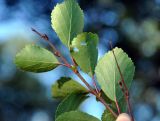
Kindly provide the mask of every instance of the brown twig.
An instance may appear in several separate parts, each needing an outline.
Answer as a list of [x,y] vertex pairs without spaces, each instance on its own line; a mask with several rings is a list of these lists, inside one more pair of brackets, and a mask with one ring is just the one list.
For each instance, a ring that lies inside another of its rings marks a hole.
[[[115,54],[113,48],[111,40],[110,42],[110,46],[115,60],[118,70],[120,74],[122,84],[124,87],[124,92],[122,89],[122,91],[124,94],[128,107],[129,112],[131,117],[131,120],[134,121],[133,115],[131,109],[131,107],[129,99],[129,91],[124,80],[124,78],[119,65]],[[120,87],[121,89],[121,84]]]
[[100,92],[96,84],[96,82],[93,74],[92,76],[93,84],[95,88],[97,93],[101,93]]
[[[78,69],[75,73],[85,84],[89,89],[90,89],[90,93],[91,93],[97,97],[98,100],[99,98],[99,100],[103,105],[104,103],[104,105],[106,108],[107,109],[112,113],[115,118],[117,117],[117,115],[110,107],[105,101],[99,94],[99,92],[96,86],[96,90],[92,89],[92,88],[85,80],[79,72]],[[72,58],[74,61],[75,64],[76,62],[73,57]],[[77,72],[77,73],[76,74],[76,72]],[[89,86],[87,86],[87,85],[88,85]]]
[[37,34],[43,39],[48,42],[51,47],[53,51],[54,55],[60,58],[61,58],[61,59],[63,62],[64,63],[68,66],[70,66],[70,65],[67,61],[56,48],[51,42],[49,38],[46,34],[42,34],[33,28],[30,29]]
[[[99,97],[99,93],[98,93],[93,89],[92,88],[88,83],[82,76],[77,69],[77,68],[73,70],[72,67],[68,62],[61,54],[56,48],[50,41],[48,36],[46,34],[42,34],[36,30],[32,28],[31,28],[33,32],[35,32],[37,34],[46,41],[47,41],[52,48],[55,55],[56,56],[60,58],[61,58],[61,59],[64,63],[65,64],[61,63],[58,65],[62,65],[65,66],[71,69],[81,80],[87,87],[93,95],[95,95],[99,100],[106,108],[107,109],[112,113],[115,118],[117,118],[117,115],[110,107],[100,95]],[[76,63],[74,59],[73,58],[74,66]]]
[[121,114],[121,111],[116,97],[115,98],[115,103],[119,114]]

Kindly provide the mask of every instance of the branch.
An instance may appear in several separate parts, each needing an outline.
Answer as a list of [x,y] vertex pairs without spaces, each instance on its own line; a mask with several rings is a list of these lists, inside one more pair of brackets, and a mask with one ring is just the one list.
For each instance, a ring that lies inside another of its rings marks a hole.
[[[114,58],[116,62],[117,67],[121,77],[122,83],[122,84],[123,85],[119,84],[121,89],[122,89],[122,91],[124,94],[128,107],[128,108],[132,121],[134,121],[133,115],[131,109],[131,107],[129,99],[129,93],[128,89],[124,80],[124,78],[119,65],[115,54],[113,48],[112,43],[110,40],[110,45]],[[124,86],[124,90],[123,91],[122,85]]]
[[54,55],[60,58],[61,58],[61,59],[63,62],[64,63],[68,66],[70,66],[70,65],[67,61],[56,48],[51,42],[49,38],[46,34],[42,34],[33,28],[30,29],[37,34],[43,39],[47,42],[48,42],[51,47],[53,51]]
[[[107,108],[105,109],[108,109],[115,118],[117,118],[117,115],[110,107],[105,101],[99,94],[100,94],[98,90],[96,89],[97,90],[92,89],[92,88],[88,83],[87,84],[85,80],[79,72],[78,70],[73,72],[85,83],[87,87],[89,86],[90,91],[90,93],[91,93],[97,97],[98,100],[99,98],[99,101],[103,104],[105,104],[103,105]],[[73,59],[75,64],[76,64],[76,60],[75,62],[74,57]],[[87,85],[88,85],[88,86],[87,86]]]
[[[65,64],[61,63],[57,63],[60,65],[65,66],[71,69],[81,80],[87,87],[93,95],[94,95],[98,98],[100,102],[104,104],[107,109],[112,113],[115,118],[117,117],[117,115],[109,106],[102,97],[99,96],[99,93],[98,93],[93,89],[92,88],[88,83],[82,76],[77,69],[78,68],[74,69],[72,68],[73,66],[68,63],[68,62],[61,54],[56,48],[50,41],[48,36],[46,34],[42,34],[33,28],[31,28],[33,32],[35,32],[37,34],[43,39],[48,42],[51,47],[52,47],[54,55],[60,58],[64,63]],[[74,64],[74,66],[77,66],[77,64],[75,60],[74,59],[73,57],[72,60]]]
[[[91,88],[90,89],[92,94],[96,96],[103,105],[104,103],[104,105],[106,108],[107,109],[112,113],[115,118],[117,117],[117,115],[110,107],[105,101],[102,97],[99,96],[99,93],[98,93],[94,90]],[[81,75],[79,72],[78,73],[74,73],[84,82],[85,80]]]
[[115,98],[115,103],[119,114],[121,114],[121,111],[116,97]]

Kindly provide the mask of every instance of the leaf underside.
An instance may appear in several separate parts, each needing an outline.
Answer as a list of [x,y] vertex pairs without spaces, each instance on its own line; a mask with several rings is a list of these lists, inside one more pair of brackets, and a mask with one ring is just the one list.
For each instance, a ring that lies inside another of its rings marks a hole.
[[84,17],[83,12],[76,1],[77,0],[65,0],[63,3],[59,4],[57,4],[55,8],[53,10],[51,14],[51,19],[52,27],[55,31],[61,40],[63,44],[70,48],[71,41],[72,41],[75,36],[83,31],[84,23]]
[[88,92],[82,85],[75,81],[70,78],[63,77],[59,79],[56,83],[52,85],[52,96],[55,98],[63,98],[72,93],[80,92],[84,93],[83,92],[85,93]]
[[39,73],[37,72],[44,72],[49,71],[57,67],[58,65],[58,61],[54,55],[49,51],[43,48],[36,45],[28,45],[20,51],[16,56],[15,58],[15,62],[16,66],[25,71],[35,72]]
[[85,95],[87,94],[81,93],[73,93],[69,95],[61,102],[57,108],[55,117],[57,118],[57,117],[63,113],[71,111],[78,109],[78,108],[80,105],[88,96]]
[[112,115],[114,114],[112,114],[107,110],[106,109],[102,115],[101,120],[104,121],[116,121],[116,118]]
[[[122,96],[123,94],[118,83],[120,80],[121,82],[120,72],[119,74],[118,68],[116,64],[116,62],[112,51],[110,51],[102,57],[99,61],[96,67],[95,71],[97,78],[98,81],[102,89],[107,96],[114,102],[116,97],[118,101]],[[124,51],[120,48],[116,48],[118,47],[114,48],[114,52],[123,76],[124,78],[124,80],[128,88],[130,88],[132,80],[133,80],[134,73],[135,69],[134,65],[132,61]]]
[[77,111],[72,111],[64,113],[57,118],[56,121],[101,121],[95,117],[83,112]]
[[71,53],[74,58],[75,59],[77,63],[83,71],[87,73],[91,72],[93,76],[95,68],[97,61],[98,55],[98,51],[97,47],[98,41],[99,40],[97,35],[92,33],[85,33],[87,32],[80,34],[76,37],[73,39],[71,47],[72,47],[72,49]]

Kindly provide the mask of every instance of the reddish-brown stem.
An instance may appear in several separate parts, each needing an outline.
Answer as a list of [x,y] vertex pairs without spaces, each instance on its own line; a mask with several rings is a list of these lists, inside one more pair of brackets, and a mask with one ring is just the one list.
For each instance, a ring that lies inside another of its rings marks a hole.
[[75,60],[72,56],[70,56],[73,64],[74,66],[78,66]]
[[121,112],[121,111],[116,97],[115,98],[115,102],[119,115]]
[[116,62],[116,65],[120,74],[122,82],[122,83],[124,86],[125,90],[129,91],[128,90],[128,89],[125,82],[124,81],[123,74],[122,73],[119,65],[115,54],[113,48],[111,41],[110,40],[110,44],[113,55]]
[[95,88],[97,93],[99,93],[99,89],[97,87],[96,82],[94,76],[92,76],[93,84]]
[[81,75],[77,70],[77,74],[75,71],[74,73],[83,81],[81,82],[85,82],[84,83],[90,91],[94,94],[96,92],[94,90],[87,82]]
[[[94,77],[95,76],[92,76],[93,84],[96,90],[94,90],[98,93],[99,93],[98,89],[96,85],[96,83]],[[73,64],[74,66],[78,66],[76,60],[72,57],[74,56],[70,56]]]
[[61,59],[63,62],[64,63],[68,66],[70,66],[70,65],[67,61],[56,48],[51,42],[49,38],[46,34],[42,34],[33,28],[31,28],[33,32],[35,32],[37,34],[46,41],[48,42],[51,47],[53,51],[54,55],[60,58],[61,58]]
[[[48,36],[46,34],[42,34],[34,29],[32,27],[32,31],[36,33],[42,38],[49,43],[49,44],[52,48],[55,55],[55,56],[60,57],[60,58],[64,63],[65,64],[61,63],[57,63],[60,65],[62,65],[71,69],[81,80],[87,87],[90,91],[90,93],[91,93],[97,97],[102,104],[104,104],[104,105],[106,108],[107,109],[112,113],[115,118],[117,118],[117,115],[109,106],[101,96],[98,95],[100,94],[96,92],[88,83],[81,75],[77,69],[74,69],[73,71],[72,67],[68,62],[61,54],[56,48],[50,41]],[[74,59],[75,58],[71,58],[74,60],[71,60],[75,63],[73,64],[76,65],[76,63]]]
[[[122,83],[122,84],[124,87],[124,89],[125,91],[122,90],[122,91],[124,94],[126,101],[126,102],[128,106],[128,110],[131,117],[131,120],[134,121],[133,114],[132,113],[130,104],[129,99],[129,91],[124,80],[124,78],[119,65],[115,54],[113,48],[111,41],[110,40],[110,44],[113,55],[117,66],[118,70],[119,71]],[[121,89],[121,84],[120,87]]]
[[126,101],[127,99],[128,110],[130,114],[131,118],[132,121],[134,121],[134,119],[131,109],[131,107],[129,99],[129,95],[125,97],[127,98]]
[[75,73],[86,85],[90,90],[92,94],[96,96],[103,105],[104,103],[104,105],[106,108],[107,109],[112,113],[115,118],[117,117],[117,115],[109,106],[101,96],[99,96],[99,92],[98,94],[95,90],[93,90],[91,86],[90,88],[90,86],[81,75],[79,72],[77,73]]
[[69,68],[71,67],[66,64],[61,63],[57,63],[57,65],[58,65],[64,66]]
[[[102,104],[104,104],[104,105],[106,108],[107,109],[112,113],[115,118],[117,117],[117,115],[109,106],[105,101],[99,94],[99,91],[96,85],[95,80],[93,75],[92,78],[95,88],[95,90],[93,89],[92,88],[81,75],[78,71],[79,70],[76,71],[72,71],[83,81],[81,82],[85,83],[85,85],[89,88],[90,92],[91,93],[97,97]],[[77,64],[73,57],[71,56],[73,64],[76,66],[77,66]]]
[[107,109],[111,112],[114,117],[117,118],[118,116],[110,107],[105,101],[103,98],[96,95],[95,95],[99,100],[103,105],[104,103],[104,105],[106,108]]

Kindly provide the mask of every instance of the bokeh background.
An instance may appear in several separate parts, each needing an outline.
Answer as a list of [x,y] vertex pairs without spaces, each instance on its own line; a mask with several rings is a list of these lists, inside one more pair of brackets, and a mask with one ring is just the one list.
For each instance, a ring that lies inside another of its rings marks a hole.
[[[63,76],[71,76],[77,80],[79,79],[73,75],[70,70],[61,67],[49,72],[38,74],[30,73],[21,71],[16,68],[13,62],[15,54],[27,44],[30,43],[35,43],[47,48],[50,49],[47,44],[40,39],[36,34],[32,32],[30,28],[33,27],[41,32],[45,33],[52,39],[52,43],[62,52],[65,57],[67,57],[67,50],[61,43],[51,27],[50,14],[57,2],[61,2],[63,0],[0,0],[0,121],[54,121],[54,113],[59,101],[51,98],[51,85],[58,79]],[[131,91],[131,95],[132,107],[136,121],[160,121],[160,0],[78,0],[79,4],[84,11],[85,17],[85,27],[84,31],[89,31],[97,33],[100,37],[99,50],[99,57],[109,50],[108,40],[112,38],[113,45],[123,48],[133,60],[136,66],[136,72]],[[96,102],[94,97],[89,97],[81,106],[82,110],[100,118],[104,108],[101,104]],[[90,79],[85,75],[84,75],[88,80],[90,83]]]

